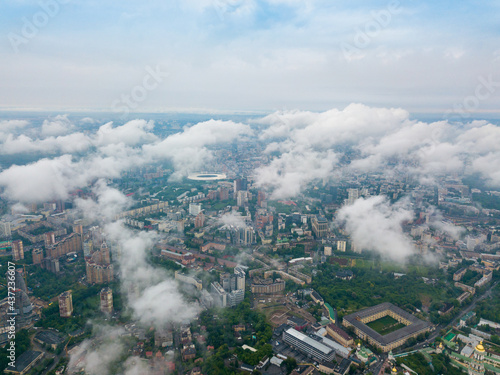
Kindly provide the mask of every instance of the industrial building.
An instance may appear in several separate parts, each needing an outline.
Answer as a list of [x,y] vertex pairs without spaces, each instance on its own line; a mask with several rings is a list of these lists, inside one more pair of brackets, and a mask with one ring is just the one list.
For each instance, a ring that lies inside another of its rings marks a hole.
[[314,335],[308,336],[292,328],[283,331],[282,337],[283,341],[309,356],[320,361],[331,362],[335,356],[335,350],[331,347],[324,344],[321,337]]

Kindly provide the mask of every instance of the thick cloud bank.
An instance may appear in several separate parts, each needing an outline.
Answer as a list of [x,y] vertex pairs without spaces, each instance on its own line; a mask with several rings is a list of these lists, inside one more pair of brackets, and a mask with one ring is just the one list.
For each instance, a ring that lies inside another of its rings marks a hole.
[[403,233],[402,224],[413,219],[413,211],[408,208],[404,201],[391,205],[385,197],[381,196],[375,196],[366,199],[362,198],[357,199],[352,205],[343,206],[338,212],[337,219],[344,224],[352,239],[354,246],[364,250],[374,250],[383,256],[398,261],[403,261],[409,256],[416,253],[410,239]]

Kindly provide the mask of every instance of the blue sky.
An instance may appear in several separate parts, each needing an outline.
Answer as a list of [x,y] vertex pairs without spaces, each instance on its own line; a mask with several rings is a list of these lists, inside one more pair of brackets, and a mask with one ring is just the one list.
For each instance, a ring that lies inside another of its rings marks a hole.
[[[78,0],[5,0],[0,5],[0,109],[94,110],[111,111],[115,102],[142,85],[150,67],[166,72],[165,78],[134,105],[133,111],[204,110],[249,111],[270,111],[281,109],[323,110],[356,102],[377,106],[400,107],[416,112],[446,111],[474,93],[482,77],[500,81],[500,27],[497,21],[500,5],[493,1],[398,1],[228,0],[138,1]],[[500,92],[498,87],[471,110],[494,111]],[[51,3],[54,11],[51,15],[41,8],[41,3]],[[26,21],[35,24],[35,33],[26,34]],[[368,37],[361,35],[368,30]]]

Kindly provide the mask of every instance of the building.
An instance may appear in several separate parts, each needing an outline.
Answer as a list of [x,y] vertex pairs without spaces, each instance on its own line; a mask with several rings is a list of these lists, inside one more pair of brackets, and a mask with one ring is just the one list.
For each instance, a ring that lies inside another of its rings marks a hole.
[[101,312],[105,313],[110,314],[113,312],[113,298],[112,289],[111,289],[107,287],[101,290],[100,295],[100,308]]
[[4,221],[0,221],[0,238],[9,238],[12,236],[11,227],[11,223],[9,222]]
[[329,335],[345,347],[348,347],[354,345],[354,341],[352,337],[351,337],[343,330],[335,325],[336,324],[331,323],[326,326],[326,330]]
[[24,255],[23,242],[20,240],[15,240],[17,241],[12,241],[12,252],[13,260],[16,261],[23,259],[24,259]]
[[312,357],[320,361],[330,362],[334,359],[335,355],[335,350],[332,348],[322,343],[320,337],[314,335],[308,336],[292,328],[283,331],[282,337],[283,341],[291,346],[307,355]]
[[345,240],[339,240],[341,241],[337,241],[337,251],[345,252],[346,250],[346,244],[347,244]]
[[195,218],[194,224],[195,222],[195,228],[201,228],[204,226],[205,222],[205,215],[202,213],[204,212],[200,212]]
[[233,242],[237,244],[246,245],[250,245],[256,243],[256,235],[254,229],[251,227],[244,227],[246,228],[242,228],[236,229],[236,231],[233,238],[234,240]]
[[102,242],[99,250],[92,253],[90,257],[86,257],[86,268],[87,282],[90,284],[98,284],[107,283],[113,281],[114,277],[114,267],[111,263],[110,254],[110,250],[106,243]]
[[43,253],[43,249],[39,248],[32,250],[33,264],[41,264],[43,261],[44,256]]
[[238,266],[234,268],[234,274],[236,278],[236,289],[239,290],[245,290],[245,286],[246,276],[245,270],[242,267]]
[[9,366],[3,371],[6,373],[21,375],[25,375],[42,359],[44,355],[42,352],[29,350],[22,354],[16,359],[15,363],[15,367]]
[[193,216],[197,216],[201,211],[202,210],[201,205],[202,204],[190,203],[189,206],[189,214]]
[[265,207],[266,195],[264,191],[258,191],[257,201],[257,205],[260,207]]
[[56,274],[60,272],[60,267],[59,260],[53,258],[47,257],[43,259],[42,263],[42,267],[50,272],[51,272]]
[[236,266],[233,275],[227,273],[220,275],[220,282],[213,282],[211,285],[211,292],[215,305],[221,307],[229,306],[230,307],[236,306],[244,300],[245,292],[245,270],[240,266]]
[[352,205],[359,197],[359,190],[357,189],[349,189],[347,190],[348,194],[347,205]]
[[83,234],[83,226],[80,224],[75,224],[74,226],[73,224],[72,230],[73,228],[73,233],[81,234],[79,235],[82,236]]
[[240,206],[245,206],[248,202],[248,192],[244,190],[240,191],[238,191],[236,195],[237,201],[237,206],[242,207]]
[[34,337],[34,341],[35,341],[43,345],[47,345],[49,346],[54,350],[56,350],[58,345],[59,345],[64,342],[64,338],[56,331],[52,330],[49,330],[45,331],[38,331]]
[[72,294],[71,291],[67,291],[60,294],[58,299],[59,301],[59,307],[60,317],[71,317],[73,312]]
[[227,294],[227,306],[232,307],[236,306],[244,300],[244,290],[234,290]]
[[312,224],[312,229],[314,233],[317,238],[326,237],[329,231],[327,219],[321,216],[317,215],[313,217],[311,222]]
[[339,363],[337,363],[334,369],[334,374],[337,375],[344,375],[348,373],[352,362],[349,359],[345,359],[345,358]]
[[453,280],[456,281],[460,281],[465,274],[467,270],[467,268],[461,268],[453,274]]
[[175,279],[181,282],[182,282],[193,285],[194,286],[199,290],[201,291],[202,289],[202,281],[199,279],[193,276],[185,275],[178,271],[175,271]]
[[467,363],[467,369],[469,375],[484,375],[485,373],[484,361],[485,353],[485,349],[481,341],[475,348],[472,356],[470,362]]
[[331,256],[332,254],[332,247],[330,246],[325,246],[324,249],[324,255],[327,256]]
[[86,268],[87,282],[90,284],[99,284],[112,282],[114,278],[114,268],[112,264],[108,265],[97,264],[97,263],[90,261],[86,261]]
[[251,292],[254,294],[274,294],[283,293],[285,289],[285,281],[281,279],[277,279],[274,281],[271,279],[266,279],[254,278],[251,287]]
[[[421,334],[429,331],[432,326],[430,323],[423,321],[388,302],[387,302],[355,312],[344,317],[342,324],[346,327],[353,327],[355,334],[360,338],[367,341],[372,345],[377,347],[384,352],[388,352],[403,345],[408,339],[416,337]],[[366,324],[384,317],[391,316],[392,318],[405,325],[404,327],[384,335],[380,334]]]
[[219,307],[226,307],[227,305],[227,294],[226,292],[218,282],[212,282],[211,287],[211,294],[213,297],[215,305]]
[[53,232],[47,232],[49,233],[45,233],[44,240],[45,247],[47,248],[52,245],[55,244],[55,233]]
[[160,347],[169,347],[173,346],[174,343],[173,338],[173,333],[172,329],[156,329],[155,332],[154,338],[155,346]]
[[60,241],[52,243],[48,245],[46,243],[46,252],[48,257],[55,258],[59,258],[69,253],[76,253],[81,252],[83,247],[82,242],[81,235],[77,233],[73,233],[69,235],[64,237]]

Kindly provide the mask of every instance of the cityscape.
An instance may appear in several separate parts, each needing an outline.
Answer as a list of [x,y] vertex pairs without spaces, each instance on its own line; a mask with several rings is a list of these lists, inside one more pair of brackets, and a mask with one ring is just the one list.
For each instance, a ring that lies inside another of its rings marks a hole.
[[497,2],[383,1],[205,0],[131,2],[29,1],[6,0],[0,8],[0,156],[0,373],[20,375],[349,375],[489,375],[500,374],[500,118],[498,106],[498,6]]

